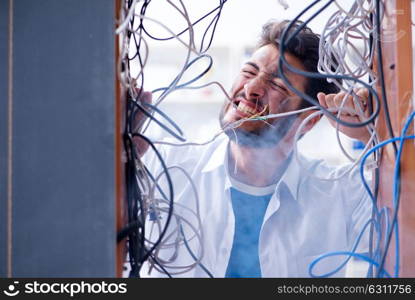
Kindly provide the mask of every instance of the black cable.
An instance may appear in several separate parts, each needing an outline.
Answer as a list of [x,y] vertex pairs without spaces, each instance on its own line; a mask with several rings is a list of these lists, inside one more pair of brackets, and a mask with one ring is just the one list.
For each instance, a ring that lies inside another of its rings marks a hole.
[[[118,232],[117,237],[117,242],[120,242],[133,232],[135,231],[137,226],[141,226],[141,224],[139,220],[137,220],[133,222],[128,224]],[[156,184],[156,188],[158,189],[162,196],[168,202],[168,198],[161,188],[158,183],[157,184],[154,177],[151,173],[146,166],[144,166],[146,174],[147,174],[152,181]],[[148,251],[151,252],[149,256],[150,257],[155,261],[157,265],[159,265],[161,269],[165,272],[167,276],[171,278],[172,277],[158,261],[154,255],[152,254],[152,250]],[[169,210],[167,214],[172,215],[173,211],[171,206],[169,206]],[[139,275],[139,271],[135,276],[135,274],[131,274],[130,273],[131,277],[138,277]],[[131,263],[131,258],[130,261]]]
[[135,183],[131,180],[134,176],[135,172],[134,167],[134,152],[132,148],[132,141],[128,133],[130,130],[129,122],[130,112],[132,108],[131,102],[127,100],[126,104],[127,106],[125,110],[125,127],[123,137],[124,148],[126,151],[127,161],[125,165],[126,199],[127,203],[128,223],[136,221],[140,224],[134,231],[129,232],[128,239],[128,252],[130,260],[131,270],[130,274],[138,274],[140,266],[138,262],[143,250],[141,246],[143,243],[143,239],[140,235],[140,231],[143,232],[144,223],[138,220],[139,216],[142,220],[142,215],[138,216],[138,208],[135,199],[139,202],[140,207],[142,207],[142,201],[139,189],[135,187]]
[[[138,31],[140,32],[139,35],[142,36],[142,33],[144,29],[143,24],[143,18],[140,18],[140,22],[138,27],[135,31],[133,27],[135,19],[135,15],[133,14],[131,22],[131,28],[133,28],[133,32]],[[141,46],[141,37],[138,43],[135,34],[133,34],[134,41],[137,50],[135,54],[132,58],[127,58],[130,60],[134,59],[135,57],[140,55],[139,52],[139,50]],[[140,13],[141,15],[145,15],[146,11],[147,8],[151,1],[152,0],[145,0],[141,8]]]
[[[150,258],[171,278],[171,275],[158,261],[154,253],[166,235],[173,213],[174,194],[173,189],[173,183],[169,172],[164,161],[154,145],[149,139],[139,132],[133,132],[133,127],[137,113],[142,113],[151,121],[155,121],[160,127],[179,140],[184,141],[183,133],[178,125],[167,115],[154,105],[140,101],[144,92],[141,87],[138,91],[131,90],[135,87],[130,87],[126,100],[125,119],[123,138],[123,143],[126,154],[125,172],[126,196],[128,222],[117,234],[117,243],[127,239],[129,260],[131,266],[130,277],[138,277],[143,263]],[[137,180],[141,176],[148,176],[155,180],[144,165],[146,174],[141,174],[137,168],[137,162],[140,158],[135,147],[134,140],[135,136],[142,139],[152,148],[161,164],[167,180],[169,192],[169,198],[165,195],[157,184],[157,188],[161,191],[168,203],[168,209],[166,221],[155,243],[148,250],[145,242],[146,222],[146,214],[143,192]],[[130,56],[131,50],[126,55],[121,66],[123,71],[130,70],[130,62],[137,59],[142,71],[144,66],[142,57],[140,52],[143,32],[150,36],[144,27],[144,18],[139,18],[138,26],[135,30],[135,14],[129,22],[130,29],[125,30],[129,42],[128,47],[135,47],[135,53]],[[222,9],[226,0],[220,0],[220,5],[209,13],[195,22],[192,26],[198,23],[216,11],[217,13],[207,27],[201,42],[200,51],[205,52],[210,48]],[[183,73],[195,62],[205,57],[209,59],[209,65],[204,71],[188,81],[175,87],[181,77],[177,76],[167,89],[163,89],[163,95],[170,92],[173,87],[176,89],[185,87],[200,79],[211,69],[213,62],[211,57],[204,54],[196,58],[186,65]],[[151,0],[145,0],[140,9],[140,14],[145,15]],[[173,127],[175,132],[154,116],[156,112]],[[133,0],[125,0],[124,4],[127,10],[131,9]],[[144,87],[144,74],[140,72],[140,82],[137,86]],[[178,35],[188,31],[189,27]]]
[[141,223],[137,220],[133,222],[128,224],[121,229],[117,234],[117,243],[121,242],[122,241],[134,230],[135,230],[135,227],[140,226],[141,226]]
[[173,183],[170,174],[166,165],[159,152],[155,146],[148,138],[143,135],[138,133],[134,133],[132,137],[136,136],[139,137],[143,139],[148,143],[155,153],[159,160],[162,166],[163,171],[166,177],[169,188],[169,213],[168,213],[165,225],[161,233],[160,234],[158,239],[153,245],[144,257],[143,260],[146,260],[148,257],[160,243],[161,241],[164,237],[167,231],[173,212],[174,198]]
[[152,104],[143,102],[142,104],[147,107],[151,109],[150,110],[155,112],[162,116],[165,120],[169,122],[179,133],[181,135],[183,135],[183,132],[179,126],[165,113],[156,106]]
[[[214,36],[218,22],[220,18],[221,13],[223,6],[226,2],[228,0],[220,0],[220,8],[217,14],[212,20],[210,24],[208,26],[204,34],[203,35],[200,48],[200,52],[203,53],[207,51],[210,47],[213,41]],[[206,35],[212,25],[213,24],[214,24],[208,45],[204,51],[203,48],[203,47]]]
[[[145,254],[145,215],[142,209],[144,205],[141,191],[136,180],[136,166],[135,161],[139,158],[135,153],[134,145],[131,134],[133,129],[132,128],[134,117],[138,109],[130,96],[133,93],[129,93],[127,97],[126,122],[124,137],[127,142],[126,153],[127,151],[127,162],[125,168],[126,172],[127,196],[128,224],[137,222],[137,226],[133,227],[129,232],[128,239],[128,246],[131,266],[130,277],[139,277],[139,273],[143,262],[142,258]],[[130,40],[132,33],[137,51],[137,54],[140,67],[143,68],[143,62],[140,55],[141,39],[137,42],[136,35],[130,31],[126,31]],[[127,53],[126,63],[128,64],[128,69],[130,69],[130,60]],[[131,27],[133,26],[135,19],[134,14],[130,22]],[[141,86],[144,86],[144,76],[141,76]],[[128,1],[128,6],[131,10],[132,1]],[[141,96],[142,91],[140,90],[138,97]]]
[[[164,97],[169,93],[177,89],[183,88],[190,84],[191,84],[198,80],[208,72],[211,68],[213,64],[213,60],[211,56],[206,54],[203,54],[193,59],[185,65],[185,66],[182,73],[176,76],[166,89],[166,87],[156,89],[152,91],[152,93],[160,91],[164,91],[163,92],[158,98],[156,102],[158,103],[160,98]],[[196,62],[201,59],[205,57],[209,59],[209,64],[205,70],[194,78],[184,83],[183,84],[177,85],[179,82],[185,71]]]
[[[175,87],[178,82],[183,74],[179,74],[170,84],[167,88],[159,88],[153,91],[153,92],[163,91],[163,93],[158,97],[157,104],[160,99],[173,91],[177,89],[183,88],[192,83],[196,81],[203,76],[210,70],[213,63],[212,58],[208,55],[204,54],[200,55],[187,64],[184,69],[183,73],[195,62],[202,58],[206,57],[210,59],[209,65],[204,71],[193,79],[185,83],[179,85]],[[224,5],[227,0],[220,0],[219,6],[193,24],[192,26],[200,21],[215,11],[219,10],[217,14],[208,26],[203,36],[201,45],[200,52],[206,52],[210,47],[213,40],[214,35],[219,18]],[[206,35],[213,23],[213,27],[208,46],[203,51],[203,46]],[[145,28],[143,23],[143,19],[141,17],[139,29],[145,32],[148,36],[157,40],[167,40],[165,39],[160,39],[153,36],[149,35]],[[150,119],[147,124],[143,132],[145,132],[152,120]],[[141,14],[144,15],[145,13],[145,9],[142,9]],[[190,28],[187,28],[178,35],[183,33]],[[149,3],[149,2],[145,6],[146,9]],[[170,37],[170,39],[175,37]]]
[[[202,17],[200,18],[195,22],[191,24],[191,28],[192,27],[198,23],[203,20],[217,10],[218,10],[217,14],[214,17],[205,30],[205,31],[202,38],[199,50],[200,53],[205,53],[210,47],[212,43],[216,29],[217,24],[219,20],[223,7],[227,0],[220,0],[220,4],[214,9]],[[177,36],[173,36],[166,38],[158,38],[148,33],[144,26],[143,27],[143,31],[151,38],[155,40],[161,41],[170,40],[176,37]],[[204,49],[203,47],[207,33],[212,26],[213,24],[213,28],[212,33],[209,40],[208,46]],[[190,26],[180,32],[180,33],[176,35],[179,36],[184,33],[190,29]]]
[[151,258],[154,262],[155,263],[157,264],[168,277],[169,278],[173,278],[172,276],[164,267],[157,259],[157,258],[152,255],[151,254]]
[[[380,100],[375,90],[368,84],[356,78],[344,75],[321,74],[316,72],[307,72],[296,68],[289,64],[285,58],[285,49],[289,42],[312,20],[330,5],[335,0],[330,0],[321,8],[308,19],[296,28],[296,30],[287,39],[287,35],[293,25],[297,22],[299,18],[321,0],[316,0],[308,6],[288,24],[283,32],[279,48],[280,54],[279,58],[278,71],[281,78],[289,89],[324,112],[325,115],[343,126],[352,127],[363,127],[373,122],[378,115],[380,110]],[[295,88],[290,82],[284,73],[283,65],[285,65],[289,70],[302,76],[315,78],[326,79],[328,78],[354,81],[359,83],[366,87],[375,97],[377,103],[375,112],[364,122],[354,123],[347,122],[340,119],[319,104],[319,102],[303,92]]]
[[[328,117],[345,126],[354,127],[361,127],[373,122],[380,112],[380,101],[379,96],[375,90],[369,85],[364,82],[349,76],[322,74],[307,72],[297,69],[290,65],[286,60],[284,56],[285,47],[291,40],[303,28],[313,19],[332,3],[333,0],[329,1],[305,22],[296,28],[295,32],[291,34],[289,38],[286,38],[287,34],[300,16],[321,0],[317,0],[311,4],[305,9],[293,20],[289,24],[284,31],[281,39],[279,64],[278,69],[281,77],[290,89],[302,98],[323,110]],[[335,115],[328,111],[312,98],[293,87],[283,72],[282,62],[291,71],[307,77],[320,78],[329,78],[347,80],[351,80],[359,83],[366,87],[370,92],[370,110],[373,110],[372,95],[374,96],[377,104],[376,109],[365,122],[359,123],[348,123],[335,117]],[[382,51],[380,42],[380,0],[377,0],[376,5],[377,50],[378,54],[378,70],[382,91],[382,103],[385,108],[385,116],[389,133],[392,139],[394,137],[390,117],[389,111],[387,106],[386,91],[384,79]],[[398,195],[391,228],[388,233],[387,244],[379,267],[377,277],[382,271],[389,247],[394,227],[397,221],[399,205],[400,189],[400,180],[398,183]],[[375,194],[377,197],[379,186],[379,176],[378,169],[375,178]],[[394,150],[396,155],[397,149],[396,144],[394,141]]]
[[[149,171],[146,166],[145,169],[150,178],[156,186],[157,189],[160,193],[162,197],[162,198],[167,199],[167,197],[163,191],[160,186],[156,181],[154,177]],[[183,239],[185,246],[189,253],[196,262],[197,260],[197,258],[191,249],[187,242],[182,226],[180,224],[180,228]],[[198,264],[205,272],[210,278],[214,278],[214,277],[210,271],[206,268],[202,262],[198,261]],[[151,257],[154,258],[154,256]]]
[[[217,23],[222,9],[227,0],[220,0],[220,4],[215,8],[203,16],[193,23],[191,24],[192,28],[194,26],[216,11],[219,10],[217,14],[213,19],[214,20],[216,19],[213,32],[211,36],[211,38],[207,48],[203,50],[204,39],[206,34],[206,31],[209,29],[213,22],[211,22],[208,26],[202,39],[200,48],[200,52],[204,53],[205,52],[209,49],[212,42]],[[145,27],[144,28],[144,24],[142,27],[144,32],[148,36],[153,39],[159,41],[165,41],[173,39],[177,36],[181,35],[189,30],[190,26],[179,32],[176,36],[172,36],[165,38],[160,38],[156,37],[149,33]]]
[[[133,102],[137,109],[132,111],[129,118],[129,125],[131,129],[135,118],[135,116],[138,110],[142,111],[146,116],[150,118],[147,128],[151,120],[153,120],[161,127],[174,137],[183,142],[186,140],[182,137],[183,133],[179,126],[175,123],[167,115],[156,109],[155,110],[167,120],[180,134],[176,134],[157,119],[153,118],[153,110],[150,114],[146,111],[137,103],[141,97],[143,91],[141,88],[136,98],[132,99],[132,95],[130,92],[131,98],[129,99]],[[135,29],[133,35],[135,46],[137,50],[135,55],[131,59],[127,59],[128,63],[137,56],[138,58],[141,70],[144,68],[140,52],[139,50],[141,46],[141,37],[137,43],[135,32],[139,31],[140,36],[142,35],[143,27],[143,18],[140,18],[140,22],[136,31]],[[147,7],[151,0],[146,0],[142,5],[140,13],[143,15],[145,15]],[[144,74],[141,74],[141,83],[139,86],[144,87]],[[133,28],[135,18],[134,14],[131,21],[131,25]],[[131,35],[131,31],[127,32]]]
[[[198,75],[192,79],[182,84],[176,86],[174,89],[175,90],[183,88],[195,82],[201,78],[206,74],[209,72],[212,67],[213,63],[213,60],[211,56],[206,54],[201,54],[203,55],[198,56],[190,61],[184,68],[184,70],[182,76],[189,68],[191,66],[196,62],[203,58],[207,58],[209,59],[209,63],[207,67]],[[171,87],[181,78],[177,75],[168,87],[157,88],[151,92],[154,93],[161,91],[166,91],[171,89]],[[162,94],[159,98],[163,96],[165,94]]]
[[[160,98],[165,97],[172,92],[183,88],[195,82],[201,78],[211,70],[213,64],[213,60],[211,56],[206,54],[202,54],[193,59],[185,65],[184,69],[182,74],[177,75],[169,85],[168,87],[164,87],[158,88],[152,91],[152,94],[162,91],[162,94],[158,97],[156,101],[156,105],[160,103]],[[209,62],[208,66],[198,75],[192,79],[182,84],[177,85],[183,75],[193,64],[202,59],[203,58],[208,58]],[[143,132],[146,131],[150,124],[151,120],[149,120]]]
[[[127,158],[125,165],[126,198],[128,219],[127,228],[122,229],[117,235],[117,241],[119,242],[128,235],[128,254],[131,267],[130,276],[138,277],[145,255],[145,217],[142,209],[144,206],[141,191],[136,181],[136,171],[135,162],[137,158],[135,154],[134,144],[132,140],[132,130],[133,118],[138,108],[135,108],[133,99],[127,95],[125,114],[125,122],[123,138],[123,143]],[[131,31],[127,30],[127,34],[129,41],[133,34],[138,55],[139,63],[142,69],[143,65],[139,51],[141,44],[141,40],[137,42],[134,35]],[[130,70],[130,60],[128,54],[124,62]],[[127,9],[131,9],[132,1],[129,0],[125,2]],[[134,15],[129,23],[132,27],[134,23]],[[144,83],[144,76],[141,76],[141,87]],[[139,98],[142,92],[140,89]]]
[[128,210],[128,220],[129,224],[136,222],[138,226],[129,231],[128,239],[129,245],[129,251],[131,266],[130,276],[139,276],[139,272],[143,261],[140,259],[144,256],[145,248],[145,215],[142,209],[144,205],[141,191],[136,180],[136,169],[135,162],[138,158],[133,147],[134,144],[129,134],[127,138],[130,147],[127,152],[129,153],[127,163],[125,168],[126,170],[127,196],[128,195],[127,199],[129,199],[127,208]]
[[[180,224],[180,228],[183,239],[185,246],[189,253],[196,262],[197,260],[197,259],[187,242],[182,226]],[[162,197],[162,198],[167,199],[167,197],[163,191],[160,186],[156,181],[154,177],[145,166],[146,171],[148,174],[150,178],[156,185],[157,190],[159,191]],[[205,267],[203,263],[199,261],[198,264],[205,272],[210,278],[214,278],[214,277],[210,271]],[[155,257],[153,256],[152,256],[153,258]]]
[[214,277],[211,272],[207,269],[201,261],[198,261],[197,257],[195,255],[188,244],[188,243],[184,234],[183,228],[181,224],[180,225],[180,229],[183,239],[185,246],[191,256],[210,278],[214,278]]
[[[132,96],[133,92],[128,93],[127,97],[125,113],[125,124],[123,138],[124,148],[126,152],[127,160],[125,164],[126,192],[126,196],[128,219],[127,225],[118,232],[117,237],[118,243],[128,237],[128,249],[129,261],[131,266],[130,277],[139,277],[139,273],[142,265],[148,258],[159,244],[165,235],[173,210],[173,187],[171,179],[165,164],[154,145],[145,137],[137,133],[132,132],[132,126],[137,112],[140,111],[148,117],[153,119],[164,129],[169,131],[169,129],[151,115],[136,101],[141,98],[143,91],[141,88],[135,100]],[[135,150],[133,139],[136,136],[141,138],[147,142],[153,149],[158,157],[165,172],[169,184],[170,196],[169,211],[165,226],[158,239],[154,245],[147,251],[145,244],[145,213],[143,210],[144,205],[141,191],[137,181],[137,176],[141,175],[137,173],[136,162],[139,158]],[[141,39],[137,40],[135,33],[127,29],[127,35],[130,40],[132,34],[137,52],[131,59],[127,54],[124,64],[127,64],[129,70],[131,60],[137,57],[142,70],[143,62],[140,53]],[[157,112],[175,127],[178,132],[182,134],[180,128],[165,115],[158,110],[154,109]],[[141,9],[143,15],[150,1],[145,1]],[[128,9],[131,9],[132,0],[125,1]],[[140,87],[144,85],[144,77],[142,74]],[[134,15],[130,22],[131,28],[134,24]],[[137,28],[141,35],[142,28]],[[165,270],[164,270],[169,277],[172,276]],[[139,25],[142,26],[142,18]],[[173,135],[176,134],[170,130]],[[158,263],[156,258],[154,262]]]
[[[152,35],[143,27],[143,31],[147,34],[146,35],[155,40],[160,41],[165,41],[173,39],[181,35],[187,31],[189,30],[190,26],[180,32],[174,36],[169,37],[165,38],[158,38]],[[208,13],[203,16],[193,23],[191,25],[192,27],[197,24],[204,19],[220,8],[220,4],[219,6],[215,8]]]
[[[169,211],[164,228],[160,234],[158,239],[149,250],[146,250],[144,242],[145,240],[145,220],[134,220],[134,218],[137,214],[137,210],[131,213],[131,207],[134,207],[134,202],[129,203],[129,223],[117,234],[117,240],[121,241],[127,234],[129,237],[129,248],[131,269],[130,276],[134,277],[138,277],[142,265],[154,251],[164,237],[168,228],[173,211],[173,201],[174,203],[173,194],[173,186],[169,172],[160,154],[152,142],[144,136],[140,134],[133,134],[133,137],[137,136],[144,139],[151,146],[159,160],[166,175],[170,194],[169,195],[170,197],[165,199],[170,199],[169,206]],[[141,195],[136,198],[140,203],[140,208],[143,207]],[[142,228],[142,234],[136,234],[136,230]],[[137,247],[135,239],[137,239],[141,247]],[[134,179],[131,175],[126,178],[129,179]],[[140,255],[135,255],[137,250]],[[145,213],[141,211],[142,217]]]
[[[179,126],[172,121],[166,114],[162,113],[161,114],[159,109],[154,109],[154,106],[150,105],[153,107],[153,112],[156,111],[168,121],[175,127],[175,129],[179,131],[179,135],[162,123],[149,112],[140,105],[135,101],[131,102],[144,114],[167,132],[173,136],[177,139],[183,142],[187,140],[181,136],[183,133]],[[151,106],[148,104],[143,104],[149,106]],[[135,115],[135,114],[136,113],[132,114]]]

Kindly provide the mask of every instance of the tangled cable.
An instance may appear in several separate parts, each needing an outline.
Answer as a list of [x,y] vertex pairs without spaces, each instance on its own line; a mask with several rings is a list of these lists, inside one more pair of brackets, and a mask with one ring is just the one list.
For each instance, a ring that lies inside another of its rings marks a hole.
[[[397,218],[399,206],[399,168],[403,143],[407,139],[414,138],[405,134],[414,115],[409,116],[401,136],[394,138],[387,102],[383,68],[381,41],[381,22],[383,15],[383,3],[379,0],[355,0],[352,4],[350,10],[345,10],[336,0],[329,0],[301,25],[294,26],[300,17],[322,0],[317,0],[312,3],[297,16],[287,27],[281,39],[279,70],[281,76],[290,89],[314,105],[319,107],[320,111],[312,114],[302,122],[296,136],[296,142],[299,136],[298,132],[315,116],[323,114],[337,123],[337,136],[339,144],[346,156],[350,158],[341,144],[338,133],[340,125],[354,127],[366,126],[371,135],[370,139],[361,155],[346,172],[331,180],[337,180],[343,177],[355,166],[360,163],[360,173],[363,184],[372,201],[372,217],[361,230],[359,235],[350,251],[342,251],[327,253],[313,261],[309,267],[309,274],[313,277],[325,277],[333,275],[340,271],[352,257],[356,257],[369,263],[368,277],[399,276],[399,235]],[[295,68],[286,61],[284,53],[289,42],[312,20],[333,3],[339,9],[329,18],[324,28],[320,39],[318,73],[306,72]],[[389,143],[393,143],[396,156],[396,161],[393,186],[394,194],[392,220],[387,207],[380,207],[377,199],[379,179],[379,171],[375,171],[374,186],[373,191],[367,184],[364,173],[364,168],[367,160],[371,155],[376,163],[379,158],[379,149]],[[329,110],[323,107],[313,98],[294,88],[284,73],[284,65],[292,72],[311,78],[325,78],[336,85],[346,93],[338,110]],[[344,262],[335,269],[323,274],[314,274],[314,268],[321,260],[333,256],[345,256]],[[376,130],[378,113],[382,105],[385,112],[387,128],[391,139],[380,143]],[[347,101],[353,101],[357,111],[353,112],[360,117],[361,123],[349,123],[341,120],[340,114]],[[370,93],[369,105],[370,115],[368,118],[363,114],[355,88],[364,86]],[[390,273],[384,267],[385,260],[393,233],[395,237],[395,253],[394,272]],[[369,255],[355,253],[364,233],[369,228],[370,236]],[[362,44],[360,51],[352,40],[360,40]],[[373,58],[376,54],[377,60],[377,70],[373,70]],[[379,82],[382,92],[380,96],[374,88]],[[322,180],[330,180],[323,178],[318,178]],[[316,176],[308,173],[308,176]],[[375,266],[376,272],[372,271]],[[375,100],[374,106],[372,100]],[[398,149],[398,140],[400,144]]]
[[[203,76],[212,67],[212,58],[206,54],[212,43],[221,12],[226,0],[220,0],[218,6],[192,23],[183,1],[179,0],[179,6],[169,0],[166,3],[175,9],[186,21],[187,27],[178,33],[174,32],[160,21],[145,15],[152,0],[124,0],[120,8],[120,17],[116,31],[120,38],[120,55],[117,63],[118,77],[126,97],[125,120],[123,139],[126,159],[125,167],[127,212],[128,217],[127,224],[117,235],[118,242],[128,239],[128,261],[131,268],[129,277],[139,277],[144,262],[148,261],[151,266],[150,270],[154,268],[170,277],[173,275],[187,272],[198,265],[212,278],[212,274],[202,265],[203,249],[195,254],[188,243],[196,238],[198,244],[203,244],[203,232],[201,226],[197,191],[188,173],[179,166],[167,166],[155,145],[145,134],[150,122],[154,122],[173,137],[182,142],[186,140],[180,127],[157,106],[171,93],[180,88],[199,88],[215,83],[226,93],[223,87],[215,81],[198,87],[189,86]],[[154,90],[153,94],[161,92],[154,104],[141,100],[148,96],[143,92],[145,68],[149,53],[148,38],[158,40],[176,40],[187,49],[186,57],[182,68],[168,86]],[[176,168],[186,176],[193,188],[196,211],[190,209],[174,202],[174,183],[170,174]],[[162,167],[161,174],[152,174],[141,160],[141,151],[135,147],[136,140],[144,140],[154,152]],[[159,255],[161,249],[171,248],[176,250],[184,246],[194,259],[194,263],[184,266],[171,265],[175,258],[162,259]],[[184,83],[180,82],[183,75],[193,64],[197,63],[202,59],[209,59],[208,68],[193,79]],[[211,16],[210,22],[205,29],[200,45],[196,47],[194,25]],[[172,36],[160,38],[151,33],[146,26],[147,22],[157,23]],[[131,67],[132,63],[139,66],[139,72],[134,76]],[[162,179],[167,180],[167,190],[163,189],[158,182]],[[138,117],[146,117],[148,121],[136,123]],[[191,220],[182,216],[191,214]],[[147,224],[151,224],[149,229]]]
[[[210,143],[227,130],[233,130],[245,122],[262,121],[313,111],[300,125],[295,136],[294,155],[301,165],[301,159],[297,154],[297,144],[302,129],[310,120],[323,114],[337,123],[336,136],[341,150],[353,164],[336,178],[318,177],[304,169],[307,174],[321,180],[340,180],[360,164],[361,179],[373,203],[372,215],[365,225],[350,251],[327,253],[310,264],[309,275],[319,277],[330,276],[341,270],[352,257],[357,257],[370,263],[368,276],[399,276],[399,238],[397,226],[397,213],[399,206],[399,162],[403,141],[414,137],[406,135],[407,126],[398,139],[394,137],[386,98],[380,37],[380,26],[384,8],[381,0],[354,0],[349,9],[343,8],[339,2],[334,0],[316,0],[303,10],[286,28],[281,38],[278,72],[290,90],[313,105],[309,108],[277,114],[257,115],[228,124],[208,141],[199,143],[187,141],[181,128],[158,107],[171,93],[180,89],[198,89],[211,85],[217,85],[228,100],[233,101],[220,83],[215,81],[200,85],[195,85],[212,67],[213,61],[207,52],[212,44],[220,16],[226,0],[219,0],[219,5],[195,21],[191,21],[184,3],[180,0],[178,5],[169,0],[165,3],[175,9],[186,22],[187,27],[177,33],[158,20],[147,16],[146,11],[152,0],[124,0],[120,9],[120,18],[116,32],[120,37],[120,54],[117,66],[119,80],[127,97],[123,141],[126,154],[125,170],[128,223],[118,234],[118,242],[128,238],[128,260],[131,267],[130,277],[138,277],[143,263],[148,260],[150,267],[169,276],[186,273],[198,266],[211,278],[212,274],[203,264],[204,249],[202,224],[200,217],[198,192],[189,174],[179,166],[167,166],[155,144],[164,144],[173,146],[204,145]],[[147,39],[162,41],[175,40],[187,50],[183,65],[167,86],[159,87],[151,92],[158,97],[152,102],[142,100],[148,96],[143,92],[145,68],[150,50]],[[338,9],[328,20],[320,36],[318,72],[308,72],[297,69],[288,63],[284,55],[288,45],[303,28],[330,5],[335,5]],[[372,159],[372,166],[377,168],[380,148],[389,143],[393,143],[396,155],[394,194],[394,210],[392,214],[384,207],[380,208],[377,201],[379,174],[376,168],[373,190],[368,186],[363,172],[367,159]],[[320,78],[333,83],[345,93],[338,109],[325,109],[317,100],[294,87],[284,73],[285,69],[309,78]],[[340,126],[355,127],[366,127],[370,135],[370,139],[358,159],[353,159],[342,144],[339,133]],[[186,178],[193,192],[194,210],[174,201],[174,182],[171,171],[180,171]],[[145,141],[156,156],[162,168],[160,174],[152,174],[141,160],[140,151],[135,145],[136,139]],[[314,267],[324,258],[336,255],[345,256],[345,261],[335,269],[325,274],[314,274]],[[178,142],[154,141],[145,136],[150,123],[157,124]],[[379,112],[382,106],[385,112],[387,127],[391,139],[380,143],[376,129]],[[395,236],[395,269],[393,275],[383,267],[393,233]],[[208,60],[208,66],[191,80],[182,83],[182,78],[192,65],[197,64],[203,60]],[[366,255],[355,252],[366,230],[370,230],[370,253]],[[356,88],[363,87],[369,91],[369,116],[365,115]],[[193,263],[181,266],[174,263],[180,249],[185,249],[193,259]],[[205,18],[211,18],[197,47],[195,40],[196,26]],[[157,24],[169,33],[169,37],[156,37],[147,27],[148,22]],[[294,26],[301,17],[318,3],[323,1],[324,5],[299,26]],[[340,116],[345,112],[359,116],[360,122],[345,122]],[[161,257],[160,252],[168,248],[173,252],[169,258]],[[133,63],[139,66],[139,71],[135,76],[130,68]],[[138,116],[146,116],[146,121],[135,124]],[[380,96],[374,88],[378,83],[383,90]],[[356,110],[350,111],[347,105],[351,100]],[[373,69],[373,59],[377,57],[377,70]],[[168,183],[162,187],[160,180],[164,180]],[[199,245],[192,249],[191,243]]]

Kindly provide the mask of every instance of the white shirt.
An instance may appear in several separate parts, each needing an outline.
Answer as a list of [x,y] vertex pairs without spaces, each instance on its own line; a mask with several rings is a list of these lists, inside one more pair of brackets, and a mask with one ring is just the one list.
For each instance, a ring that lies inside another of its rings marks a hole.
[[[372,205],[364,189],[357,170],[336,181],[323,181],[307,176],[293,156],[283,176],[277,184],[266,211],[259,238],[259,258],[262,277],[309,277],[308,268],[310,263],[320,255],[335,251],[350,251],[363,226],[370,218]],[[168,168],[175,165],[186,169],[198,190],[201,220],[203,231],[203,246],[195,237],[188,243],[195,254],[203,251],[202,264],[216,277],[224,277],[230,256],[234,236],[235,222],[230,195],[231,182],[227,168],[228,146],[229,140],[225,136],[206,146],[191,146],[177,147],[164,145],[158,148]],[[188,180],[178,169],[172,169],[170,173],[174,183],[175,206],[174,212],[197,226],[197,219],[187,209],[183,209],[180,204],[196,212],[197,208],[194,193]],[[182,244],[176,250],[172,248],[160,250],[159,257],[171,261],[167,266],[183,266],[193,264],[194,260]],[[317,176],[334,178],[344,171],[344,167],[333,168],[328,166],[321,161],[311,160],[301,157],[302,165]],[[320,261],[313,270],[314,274],[321,274],[331,271],[341,264],[347,257],[337,256]],[[150,148],[143,159],[146,165],[155,177],[162,169],[158,159]],[[199,265],[190,271],[173,277],[208,277]],[[166,275],[155,270],[148,274],[149,264],[145,263],[141,271],[141,277],[166,277]],[[168,233],[174,233],[177,228],[176,218],[172,218]],[[359,246],[359,252],[367,250],[367,235]],[[191,236],[190,227],[184,223],[183,227],[187,237]],[[333,276],[344,277],[344,268]],[[148,221],[146,232],[150,227],[152,221]],[[167,215],[163,215],[161,222],[165,221]],[[162,184],[167,195],[166,184]],[[172,272],[179,269],[167,268]]]

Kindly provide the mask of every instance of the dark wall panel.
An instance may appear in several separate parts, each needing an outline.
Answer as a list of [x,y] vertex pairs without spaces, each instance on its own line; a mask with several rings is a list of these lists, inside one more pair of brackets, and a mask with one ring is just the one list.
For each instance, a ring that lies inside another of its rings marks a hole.
[[7,115],[8,107],[7,103],[8,87],[8,24],[9,20],[8,16],[9,12],[8,0],[0,0],[0,277],[5,277],[7,274],[7,199],[7,122]]
[[114,93],[115,72],[114,67],[114,0],[14,0],[14,9],[13,150],[13,276],[71,277],[76,276],[115,276],[115,220],[114,203],[115,191],[114,168]]

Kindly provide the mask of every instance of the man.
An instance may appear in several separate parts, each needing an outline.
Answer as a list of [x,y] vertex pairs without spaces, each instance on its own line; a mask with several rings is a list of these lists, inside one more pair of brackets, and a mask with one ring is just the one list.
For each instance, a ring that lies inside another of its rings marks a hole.
[[[305,112],[287,117],[244,122],[236,128],[225,130],[226,135],[205,146],[160,146],[160,151],[173,179],[175,199],[174,215],[162,247],[156,254],[157,260],[172,276],[203,277],[210,275],[217,277],[308,277],[310,263],[323,254],[335,251],[350,251],[370,215],[371,206],[362,184],[355,172],[336,181],[322,181],[306,174],[312,173],[329,179],[337,177],[345,168],[332,169],[320,161],[311,161],[301,156],[304,172],[292,154],[294,137],[299,125],[311,112]],[[219,117],[222,128],[242,119],[299,110],[311,105],[290,90],[278,74],[279,42],[287,22],[270,22],[264,26],[259,45],[251,57],[242,67],[232,87],[230,95],[233,101],[226,101]],[[294,41],[287,46],[286,58],[289,63],[300,70],[316,72],[319,38],[307,27],[297,35]],[[320,79],[310,79],[286,70],[285,74],[295,88],[319,100],[321,105],[327,108],[337,107],[344,95],[332,84]],[[312,271],[316,276],[328,273],[340,266],[347,257],[333,256],[316,264]],[[148,151],[142,159],[155,177],[162,171],[161,165],[153,151]],[[160,267],[151,260],[141,271],[142,276],[166,277]],[[367,128],[352,129],[341,127],[342,131],[349,136],[364,141],[368,140]],[[300,134],[305,135],[319,119],[315,118],[305,126]],[[358,117],[342,114],[343,120],[358,122]],[[162,226],[153,219],[146,228]],[[183,169],[189,174],[194,185],[183,175]],[[149,101],[149,93],[144,93],[143,101]],[[344,276],[343,268],[333,276]],[[162,225],[166,218],[165,214],[159,216]],[[360,243],[359,251],[365,251],[365,245]],[[196,186],[198,197],[193,193]],[[146,149],[141,143],[139,149]],[[147,239],[155,241],[150,235]],[[160,181],[161,186],[167,186]]]

